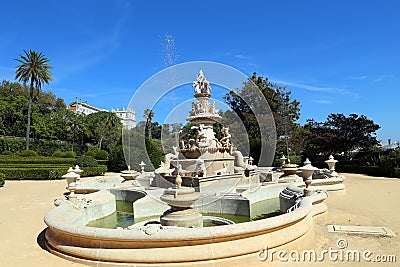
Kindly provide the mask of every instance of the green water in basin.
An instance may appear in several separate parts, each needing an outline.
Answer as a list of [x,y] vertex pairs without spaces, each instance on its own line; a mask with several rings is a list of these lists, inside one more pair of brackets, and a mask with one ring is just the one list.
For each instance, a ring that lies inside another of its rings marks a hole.
[[[86,225],[90,227],[102,228],[115,229],[119,227],[126,228],[136,223],[148,220],[154,219],[158,219],[160,216],[155,216],[143,217],[136,220],[134,219],[133,208],[132,202],[116,201],[116,212],[108,216],[90,222]],[[275,198],[258,202],[251,205],[251,216],[235,215],[231,214],[209,213],[201,213],[205,216],[211,216],[223,218],[233,221],[235,223],[240,223],[257,220],[263,219],[280,215],[283,213],[279,209],[279,198]],[[204,227],[215,226],[219,225],[211,222],[204,222]]]

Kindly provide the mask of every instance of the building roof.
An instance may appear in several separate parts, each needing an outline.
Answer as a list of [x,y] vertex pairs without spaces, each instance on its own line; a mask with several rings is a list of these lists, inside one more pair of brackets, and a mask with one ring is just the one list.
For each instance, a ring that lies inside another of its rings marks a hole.
[[387,150],[400,148],[400,143],[398,142],[396,143],[395,143],[384,145],[380,148],[384,151],[386,151]]

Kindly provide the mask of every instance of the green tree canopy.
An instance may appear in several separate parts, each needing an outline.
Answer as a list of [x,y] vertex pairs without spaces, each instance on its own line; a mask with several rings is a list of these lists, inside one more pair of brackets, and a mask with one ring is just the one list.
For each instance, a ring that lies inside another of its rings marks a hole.
[[305,146],[303,153],[303,157],[315,158],[319,155],[321,159],[315,159],[318,161],[322,161],[322,158],[326,159],[331,154],[340,154],[344,155],[346,159],[350,159],[350,155],[356,152],[370,150],[374,150],[379,144],[379,143],[376,137],[376,131],[381,127],[363,115],[351,114],[347,117],[342,114],[330,114],[325,122],[319,123],[310,119],[304,127],[306,133],[304,139],[307,140]]
[[[247,81],[245,81],[243,87],[230,92],[224,96],[225,101],[240,118],[243,122],[250,139],[251,152],[250,153],[253,158],[257,159],[259,152],[257,148],[262,141],[259,126],[251,106],[243,100],[243,98],[252,100],[257,103],[261,103],[266,100],[268,103],[271,110],[276,129],[276,133],[278,138],[278,149],[280,147],[279,142],[284,142],[281,137],[290,137],[293,133],[297,125],[296,122],[300,115],[300,102],[291,98],[291,92],[284,87],[272,83],[266,78],[259,76],[254,72],[252,77]],[[258,95],[254,94],[253,86],[256,86],[261,92],[265,100],[259,99]]]

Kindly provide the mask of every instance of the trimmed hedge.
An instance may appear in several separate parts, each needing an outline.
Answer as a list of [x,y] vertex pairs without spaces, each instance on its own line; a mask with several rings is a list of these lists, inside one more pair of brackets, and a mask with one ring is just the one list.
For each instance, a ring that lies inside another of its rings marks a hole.
[[68,167],[60,167],[56,168],[52,167],[48,168],[44,167],[40,167],[38,168],[0,168],[0,172],[5,174],[6,180],[45,180],[60,179],[63,175],[67,173]]
[[82,171],[81,177],[95,176],[102,175],[107,171],[107,166],[105,165],[100,165],[96,167],[82,167],[83,173]]
[[4,164],[10,163],[21,164],[63,164],[74,165],[76,159],[72,158],[60,158],[44,157],[38,156],[40,157],[27,157],[7,156],[0,156],[0,166]]
[[55,151],[52,155],[52,157],[62,158],[63,156],[63,152],[59,150]]
[[[59,167],[56,166],[52,167],[37,167],[23,168],[19,167],[7,168],[0,168],[0,173],[3,173],[5,175],[5,179],[10,180],[46,180],[61,179],[63,175],[67,173],[69,167],[67,166]],[[82,168],[83,170],[81,177],[93,176],[102,175],[107,171],[107,166],[101,165],[97,167],[88,167]]]
[[97,160],[108,160],[109,153],[107,151],[103,150],[100,150],[96,153],[95,158]]
[[347,165],[340,165],[342,166],[337,166],[336,169],[340,172],[356,173],[360,174],[364,174],[372,176],[385,177],[395,177],[400,178],[400,168],[393,168],[389,166],[367,166]]
[[68,151],[64,152],[58,150],[56,151],[52,154],[52,157],[65,158],[74,158],[76,157],[76,153],[72,151]]
[[20,155],[20,156],[25,157],[37,157],[38,155],[35,151],[31,150],[25,150],[21,152]]
[[0,174],[0,187],[3,187],[5,183],[5,178],[6,178],[5,174],[1,173]]
[[86,155],[82,156],[77,159],[76,158],[75,164],[78,165],[83,168],[86,167],[97,167],[99,165],[98,163],[94,158],[90,156],[84,156]]
[[51,168],[68,167],[69,169],[70,165],[72,168],[73,166],[69,164],[32,164],[22,163],[24,164],[16,163],[8,163],[4,164],[1,164],[0,168]]
[[6,150],[2,152],[1,155],[10,156],[11,156],[14,154],[10,151]]
[[[51,156],[56,150],[63,151],[72,151],[72,144],[65,142],[58,141],[36,140],[31,140],[30,145],[30,149],[36,151],[39,155],[44,156]],[[4,151],[10,151],[14,153],[18,152],[22,152],[25,148],[25,138],[0,138],[0,153]],[[74,144],[73,149],[76,154],[81,155],[87,150],[86,145]]]
[[97,160],[96,158],[97,163],[100,165],[107,165],[108,161],[109,160]]

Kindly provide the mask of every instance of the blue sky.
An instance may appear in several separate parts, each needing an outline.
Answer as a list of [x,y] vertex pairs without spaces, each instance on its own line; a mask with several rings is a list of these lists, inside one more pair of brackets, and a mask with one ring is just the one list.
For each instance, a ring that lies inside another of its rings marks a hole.
[[[137,88],[150,77],[172,63],[180,63],[197,60],[213,61],[229,65],[250,76],[254,71],[291,90],[293,97],[302,103],[300,124],[311,118],[323,122],[329,113],[364,114],[383,127],[378,132],[378,138],[385,142],[389,139],[400,140],[399,106],[400,94],[400,2],[394,1],[185,1],[26,1],[2,2],[2,15],[0,19],[0,79],[13,80],[16,63],[14,59],[26,49],[41,51],[51,60],[54,81],[42,89],[51,91],[69,103],[77,96],[94,105],[109,109],[126,107]],[[173,56],[169,58],[166,49],[166,36],[172,36],[175,45]],[[137,109],[138,120],[142,117],[142,111]]]

